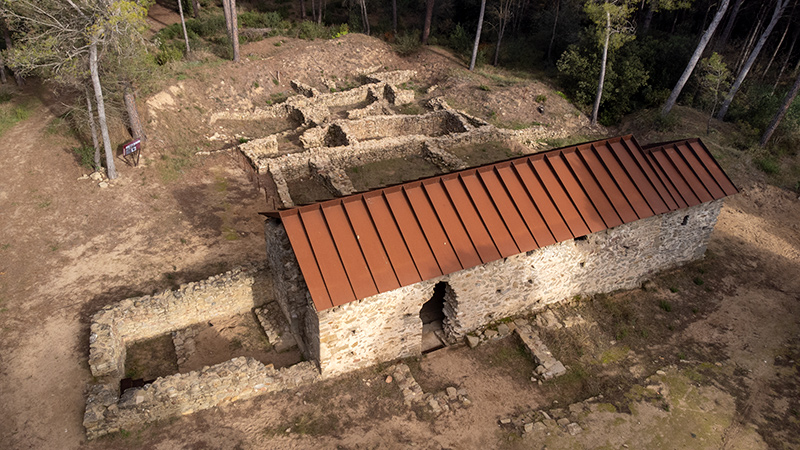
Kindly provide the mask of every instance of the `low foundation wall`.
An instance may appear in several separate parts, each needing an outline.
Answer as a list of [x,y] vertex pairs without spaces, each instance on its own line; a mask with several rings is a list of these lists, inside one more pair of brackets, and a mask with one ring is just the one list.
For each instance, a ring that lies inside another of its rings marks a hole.
[[129,343],[154,337],[198,323],[222,317],[243,313],[263,304],[263,297],[254,294],[253,287],[256,276],[265,277],[264,273],[259,274],[260,266],[238,268],[202,281],[185,284],[176,290],[165,291],[155,295],[131,298],[106,306],[94,315],[90,331],[90,349],[89,364],[93,375],[97,377],[109,376],[119,379],[124,372],[125,346]]
[[250,358],[241,357],[197,371],[159,378],[154,382],[141,388],[127,390],[121,398],[111,385],[94,385],[88,395],[83,424],[89,439],[146,423],[186,414],[239,400],[246,399],[272,392],[295,388],[314,381],[320,376],[314,363],[306,362],[278,370]]
[[316,363],[306,362],[277,370],[254,359],[239,357],[198,371],[161,377],[144,387],[126,390],[120,397],[120,380],[125,369],[126,344],[161,335],[214,319],[248,312],[272,300],[272,278],[261,263],[235,269],[202,281],[185,284],[177,289],[153,295],[128,299],[105,307],[94,315],[91,327],[89,364],[93,375],[101,379],[101,384],[91,385],[84,417],[84,424],[89,439],[145,423],[195,411],[262,394],[296,387],[320,378]]
[[445,297],[445,330],[450,338],[460,338],[469,332],[502,318],[541,308],[549,304],[573,297],[636,287],[645,279],[655,273],[702,257],[722,204],[721,199],[693,207],[644,219],[592,234],[583,239],[570,240],[336,307],[317,312],[320,369],[325,378],[378,363],[420,353],[422,325],[418,314],[424,302],[430,299],[436,282],[446,282],[449,288]]
[[433,137],[455,133],[462,133],[468,130],[459,119],[457,113],[449,110],[443,110],[421,115],[406,115],[374,116],[356,120],[343,121],[339,123],[347,137],[348,141],[360,141],[390,137],[420,135]]

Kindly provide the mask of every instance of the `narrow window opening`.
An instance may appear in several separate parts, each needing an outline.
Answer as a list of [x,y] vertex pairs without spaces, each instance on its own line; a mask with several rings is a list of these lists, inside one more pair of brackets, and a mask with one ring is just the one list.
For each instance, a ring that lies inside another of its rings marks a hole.
[[681,225],[683,225],[683,226],[687,225],[689,220],[689,216],[687,214],[685,217],[684,215]]
[[574,238],[575,241],[586,241],[588,237],[588,235],[583,235],[585,236],[582,236]]

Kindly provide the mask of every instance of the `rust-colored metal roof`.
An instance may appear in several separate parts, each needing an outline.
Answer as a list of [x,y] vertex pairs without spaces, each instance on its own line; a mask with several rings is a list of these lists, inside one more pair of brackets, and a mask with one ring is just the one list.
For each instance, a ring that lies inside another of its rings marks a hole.
[[281,218],[316,308],[322,310],[408,285],[644,218],[734,194],[737,190],[699,139],[679,141],[642,148],[631,135],[544,152],[439,176],[273,213]]

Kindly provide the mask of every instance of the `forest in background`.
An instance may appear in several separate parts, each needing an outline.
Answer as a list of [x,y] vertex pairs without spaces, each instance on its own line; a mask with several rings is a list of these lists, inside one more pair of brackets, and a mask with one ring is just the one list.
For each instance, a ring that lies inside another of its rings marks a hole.
[[[271,1],[243,0],[157,0],[161,6],[180,11],[187,19],[152,34],[143,21],[152,0],[5,0],[2,5],[3,84],[22,83],[26,77],[47,80],[48,86],[73,99],[72,118],[89,143],[83,150],[89,163],[100,167],[100,148],[105,145],[107,165],[111,164],[104,112],[124,120],[132,137],[147,139],[136,112],[136,93],[151,93],[169,71],[170,65],[200,51],[222,58],[238,60],[238,44],[277,35],[309,39],[327,39],[358,31],[391,42],[399,54],[410,55],[426,45],[442,45],[475,66],[491,64],[525,76],[548,81],[580,108],[608,127],[619,123],[626,115],[648,109],[661,110],[663,114],[654,114],[653,127],[668,129],[677,126],[677,119],[663,107],[684,73],[689,75],[677,98],[678,104],[706,112],[710,131],[713,116],[736,124],[747,139],[737,145],[744,149],[765,144],[773,157],[795,156],[800,139],[800,107],[793,102],[800,83],[800,7],[800,0],[474,0],[275,0]],[[759,159],[758,167],[767,172],[778,170],[776,163],[768,157]],[[5,113],[7,123],[25,114],[17,109]],[[0,93],[0,103],[12,96],[7,88]],[[693,55],[697,55],[695,67],[686,70]]]

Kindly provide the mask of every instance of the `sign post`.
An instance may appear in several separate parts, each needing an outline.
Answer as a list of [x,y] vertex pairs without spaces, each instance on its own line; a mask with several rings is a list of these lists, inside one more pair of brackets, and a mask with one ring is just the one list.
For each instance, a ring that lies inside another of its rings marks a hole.
[[134,166],[138,166],[139,158],[141,151],[141,139],[135,139],[124,144],[123,151],[123,158],[126,159],[130,156],[134,164]]

